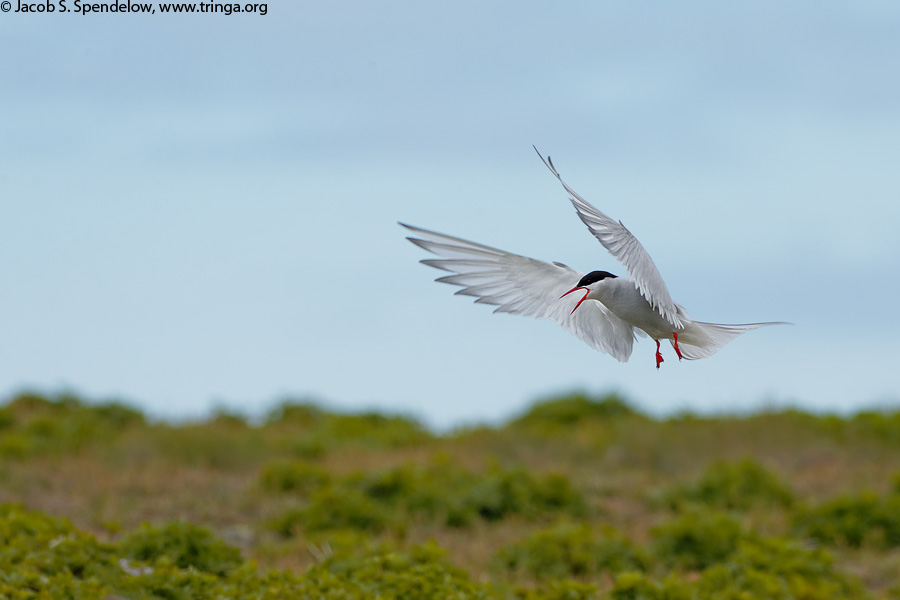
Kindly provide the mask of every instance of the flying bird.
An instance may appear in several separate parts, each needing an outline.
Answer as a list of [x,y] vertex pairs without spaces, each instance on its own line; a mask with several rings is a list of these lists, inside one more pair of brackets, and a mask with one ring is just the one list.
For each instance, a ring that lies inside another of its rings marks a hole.
[[782,323],[718,324],[691,320],[682,306],[673,301],[662,277],[647,251],[621,221],[614,220],[590,204],[563,181],[549,157],[545,158],[535,149],[538,155],[565,189],[580,219],[611,255],[625,267],[629,276],[618,276],[602,269],[585,274],[558,262],[549,263],[403,223],[398,223],[419,237],[406,237],[410,242],[441,258],[420,260],[426,265],[451,273],[435,281],[462,287],[455,294],[476,297],[475,302],[496,306],[495,313],[505,313],[552,320],[598,351],[608,354],[623,363],[629,360],[636,335],[647,335],[656,342],[656,369],[664,360],[660,352],[660,340],[670,340],[679,359],[698,359],[710,356],[738,335],[757,328]]

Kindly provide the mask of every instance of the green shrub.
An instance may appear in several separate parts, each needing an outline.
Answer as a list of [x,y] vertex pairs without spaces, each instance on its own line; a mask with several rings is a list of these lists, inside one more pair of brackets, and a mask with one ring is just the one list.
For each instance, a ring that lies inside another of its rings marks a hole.
[[203,468],[233,470],[256,464],[268,455],[269,445],[261,431],[213,421],[211,422],[193,423],[176,426],[165,424],[157,425],[148,430],[143,438],[152,450],[154,456],[176,464]]
[[[298,528],[307,532],[346,528],[371,531],[381,531],[393,525],[408,524],[413,520],[440,521],[451,527],[464,527],[478,520],[496,521],[511,515],[520,515],[530,519],[545,516],[565,515],[578,516],[585,512],[585,501],[565,476],[554,474],[538,476],[522,468],[507,469],[496,467],[482,474],[472,473],[450,463],[437,462],[424,467],[408,465],[370,473],[356,472],[339,479],[313,493],[307,506],[289,511],[270,524],[275,530],[289,536]],[[292,473],[283,477],[275,472],[269,479],[272,488],[290,484]]]
[[322,436],[312,435],[307,435],[292,439],[288,445],[288,449],[291,454],[301,459],[311,460],[321,458],[327,454],[331,445],[329,441]]
[[450,490],[443,496],[438,496],[443,502],[442,510],[446,524],[453,527],[466,526],[477,520],[496,521],[512,515],[519,515],[532,519],[542,516],[564,515],[579,516],[585,512],[585,503],[582,495],[574,489],[568,478],[560,474],[536,475],[522,468],[508,468],[495,467],[482,474],[456,472],[449,485],[438,483],[434,491],[441,489]]
[[292,400],[288,399],[281,402],[270,411],[264,420],[266,425],[280,424],[289,425],[301,429],[315,429],[324,418],[326,412],[314,402],[307,400]]
[[860,412],[847,420],[847,427],[852,432],[868,438],[875,438],[885,442],[896,444],[900,441],[900,411],[872,411]]
[[87,405],[86,410],[92,417],[114,429],[124,428],[138,426],[146,424],[145,418],[142,412],[121,402],[111,401]]
[[[555,474],[539,477],[522,468],[510,469],[494,468],[473,482],[469,488],[461,491],[459,507],[465,512],[475,514],[485,521],[495,521],[513,514],[520,514],[530,518],[543,514],[566,513],[576,515],[584,511],[584,500],[573,488],[569,480],[563,475]],[[459,520],[459,514],[454,519]]]
[[494,467],[481,474],[467,471],[451,463],[436,462],[424,467],[404,466],[369,474],[358,473],[348,478],[345,483],[388,508],[399,510],[405,515],[414,515],[428,519],[437,518],[452,526],[463,526],[478,520],[495,521],[514,514],[532,518],[541,515],[569,514],[578,515],[584,511],[585,501],[565,476],[557,474],[538,476],[524,469]]
[[298,530],[308,533],[345,529],[377,533],[382,531],[395,523],[393,515],[383,506],[356,490],[328,487],[315,492],[306,508],[289,510],[271,523],[272,529],[284,536],[289,537],[295,535]]
[[39,418],[55,419],[61,417],[75,418],[96,423],[103,423],[113,428],[119,428],[145,424],[144,415],[138,410],[118,401],[110,401],[95,403],[88,403],[73,395],[64,393],[53,396],[46,396],[32,392],[26,392],[17,395],[10,399],[2,410],[4,416],[0,421],[7,427],[15,425],[21,426]]
[[745,459],[734,463],[720,461],[712,464],[706,470],[695,482],[679,487],[669,495],[669,501],[677,507],[685,500],[725,509],[742,510],[755,506],[790,506],[795,498],[790,488],[777,476],[752,459]]
[[494,557],[494,565],[503,571],[526,575],[537,580],[590,576],[605,572],[610,573],[643,569],[646,562],[637,549],[619,533],[609,527],[596,532],[586,525],[563,524],[533,534],[524,540],[501,548]]
[[342,441],[358,443],[364,446],[380,448],[398,448],[420,444],[428,440],[432,437],[422,424],[408,416],[384,415],[374,412],[347,415],[333,414],[327,421],[326,434]]
[[250,427],[247,416],[230,408],[220,405],[213,409],[208,420],[209,423],[216,426],[237,429],[245,429]]
[[351,487],[388,509],[402,516],[405,521],[411,518],[451,521],[453,515],[470,509],[463,506],[465,496],[478,479],[477,475],[467,471],[449,462],[437,461],[424,466],[406,465],[384,470],[367,473],[358,472],[350,475],[344,481],[344,485]]
[[33,441],[24,433],[12,431],[14,432],[4,432],[0,438],[0,458],[11,459],[23,459],[29,456],[33,453]]
[[882,497],[872,493],[843,496],[797,513],[794,520],[795,526],[800,533],[821,542],[836,545],[844,545],[856,548],[863,546],[883,549],[900,547],[900,495],[894,494]]
[[601,597],[597,586],[592,584],[569,580],[556,580],[550,582],[546,585],[540,587],[529,589],[519,589],[515,591],[515,597],[519,600],[596,600]]
[[[432,498],[432,491],[438,491],[429,489],[438,472],[434,469],[423,469],[411,466],[402,466],[368,473],[358,472],[350,476],[346,481],[374,500],[388,504],[401,504],[406,508],[429,503]],[[422,501],[423,497],[427,497],[426,501]]]
[[670,578],[663,581],[654,581],[644,574],[636,572],[626,572],[617,576],[615,583],[609,595],[610,600],[692,600],[697,597],[691,590],[688,584],[675,578]]
[[362,553],[328,559],[303,574],[281,571],[258,572],[252,564],[243,563],[235,550],[216,540],[206,530],[185,524],[176,524],[160,528],[144,526],[115,545],[101,544],[66,521],[26,510],[14,505],[0,505],[0,597],[12,600],[122,598],[133,600],[192,600],[198,598],[245,598],[257,600],[282,600],[286,598],[312,598],[328,600],[394,600],[440,598],[463,600],[485,600],[489,598],[487,588],[471,581],[465,573],[445,560],[443,551],[432,545],[416,547],[405,553],[397,553],[382,547],[372,547]]
[[294,492],[303,495],[307,495],[327,485],[331,479],[330,474],[324,469],[308,462],[292,460],[271,462],[263,467],[259,480],[260,486],[267,491],[284,492]]
[[665,564],[679,567],[690,570],[700,570],[727,559],[736,551],[740,541],[754,536],[745,533],[739,522],[724,514],[712,512],[692,512],[656,527],[652,530],[653,540],[652,546],[654,555]]
[[712,600],[742,600],[748,598],[763,598],[774,600],[857,600],[868,597],[859,581],[833,568],[831,556],[821,550],[806,550],[793,541],[775,539],[757,540],[742,540],[738,549],[729,559],[710,568],[703,573],[697,586],[698,596]]
[[47,397],[31,392],[15,395],[0,412],[0,428],[5,432],[0,443],[0,457],[22,459],[37,455],[63,454],[113,442],[130,428],[144,425],[144,418],[142,413],[119,402],[109,402],[97,404],[86,404],[76,397],[68,394]]
[[0,505],[0,598],[13,598],[99,597],[102,592],[110,590],[100,582],[116,574],[115,558],[110,547],[100,543],[92,536],[77,530],[67,521],[26,510],[19,505]]
[[36,392],[26,391],[13,396],[7,403],[5,408],[16,422],[24,422],[36,415],[59,414],[82,408],[82,402],[70,394],[61,394],[54,396],[46,396]]
[[869,597],[858,580],[835,569],[830,555],[821,550],[808,550],[789,540],[745,537],[737,541],[734,550],[712,562],[697,576],[681,577],[671,576],[662,581],[656,581],[644,574],[635,572],[619,574],[608,597],[618,600],[684,600],[700,598],[704,600],[856,600]]
[[[125,570],[111,585],[116,594],[107,598],[135,600],[194,600],[200,598],[219,598],[252,597],[243,595],[234,595],[233,588],[225,579],[206,572],[193,569],[184,569],[162,562],[151,568],[129,567],[136,574],[128,576]],[[252,588],[259,590],[259,581],[252,581]],[[275,597],[266,595],[257,597],[273,598]]]
[[14,413],[9,406],[2,406],[0,409],[0,431],[10,429],[14,426],[16,422],[16,418]]
[[119,552],[127,558],[152,564],[169,562],[180,569],[190,568],[222,577],[241,564],[242,560],[239,550],[219,540],[210,532],[204,528],[185,522],[180,522],[158,527],[147,524],[142,525],[138,530],[124,537],[117,545]]
[[847,417],[828,415],[817,419],[818,430],[826,434],[833,439],[844,443],[864,440],[868,442],[876,441],[895,446],[900,438],[900,411],[866,411]]
[[362,555],[355,560],[328,561],[322,565],[313,568],[303,577],[295,597],[365,600],[375,598],[386,600],[426,599],[487,600],[489,596],[486,588],[471,581],[466,572],[446,562],[444,551],[432,544],[412,548],[409,552],[401,553],[382,550]]
[[615,394],[610,394],[598,399],[579,393],[569,395],[536,403],[523,414],[510,422],[511,426],[517,427],[522,426],[529,427],[558,426],[563,428],[587,421],[600,420],[607,420],[627,416],[635,416],[640,414],[633,409],[619,396]]
[[283,433],[290,432],[291,445],[304,457],[311,458],[320,455],[329,449],[344,446],[360,446],[368,448],[399,448],[423,443],[433,438],[432,434],[419,422],[411,417],[367,412],[356,414],[344,414],[328,412],[310,402],[285,401],[271,411],[266,420],[264,428]]
[[[520,589],[511,594],[473,581],[466,573],[448,562],[443,551],[431,543],[401,553],[383,545],[348,544],[304,573],[285,571],[260,572],[204,529],[180,523],[157,528],[145,525],[116,544],[103,544],[65,521],[10,505],[0,505],[0,597],[13,600],[63,598],[128,598],[132,600],[187,600],[195,598],[248,598],[259,600],[310,598],[329,600],[387,600],[424,599],[485,600],[516,597],[520,600],[686,600],[700,598],[707,600],[861,600],[869,597],[859,581],[835,569],[829,554],[821,550],[808,550],[791,541],[742,537],[727,558],[715,562],[697,574],[674,575],[658,581],[641,572],[627,571],[631,562],[620,562],[623,555],[634,555],[633,549],[613,531],[606,530],[596,537],[576,525],[562,525],[533,536],[519,547],[538,552],[540,545],[564,547],[563,569],[540,567],[536,572],[548,577],[612,573],[615,582],[604,595],[594,583],[552,580],[531,589]],[[613,546],[593,546],[592,542],[615,540]]]

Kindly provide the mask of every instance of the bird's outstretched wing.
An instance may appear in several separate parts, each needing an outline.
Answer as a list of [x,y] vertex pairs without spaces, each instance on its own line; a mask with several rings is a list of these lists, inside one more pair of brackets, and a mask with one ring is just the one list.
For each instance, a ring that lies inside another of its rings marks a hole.
[[678,314],[677,306],[671,297],[664,281],[652,259],[642,245],[622,223],[611,218],[590,204],[563,181],[549,157],[545,159],[535,147],[537,154],[567,191],[579,217],[598,240],[627,270],[637,286],[642,296],[675,328],[681,329],[685,324]]
[[419,237],[408,237],[408,241],[442,258],[419,261],[427,265],[451,273],[435,280],[462,287],[455,293],[476,297],[475,302],[497,306],[494,311],[552,320],[597,350],[609,354],[621,362],[626,362],[631,354],[634,338],[634,328],[612,314],[600,302],[586,302],[572,315],[572,311],[581,296],[576,293],[561,299],[561,295],[570,290],[584,275],[560,263],[548,263],[447,235],[399,223]]

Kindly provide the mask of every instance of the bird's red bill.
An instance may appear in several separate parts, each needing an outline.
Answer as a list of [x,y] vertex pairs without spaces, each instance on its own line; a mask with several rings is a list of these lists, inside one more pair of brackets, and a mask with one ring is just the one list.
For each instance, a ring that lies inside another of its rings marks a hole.
[[591,291],[588,287],[576,286],[561,296],[560,299],[575,291],[580,290],[584,290],[585,294],[578,302],[572,310],[570,315],[574,313],[576,309],[580,306],[580,304],[586,300]]

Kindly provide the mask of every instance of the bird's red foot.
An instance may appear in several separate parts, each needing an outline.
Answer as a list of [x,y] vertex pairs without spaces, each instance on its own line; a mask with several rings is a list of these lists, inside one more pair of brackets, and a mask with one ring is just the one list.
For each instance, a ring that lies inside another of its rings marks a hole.
[[656,368],[659,369],[661,363],[665,361],[664,360],[660,352],[660,344],[659,340],[655,340],[656,342],[657,347],[656,354]]
[[683,357],[678,344],[678,336],[677,332],[673,332],[674,342],[674,348],[676,352],[679,359],[680,360],[684,359],[683,358]]

